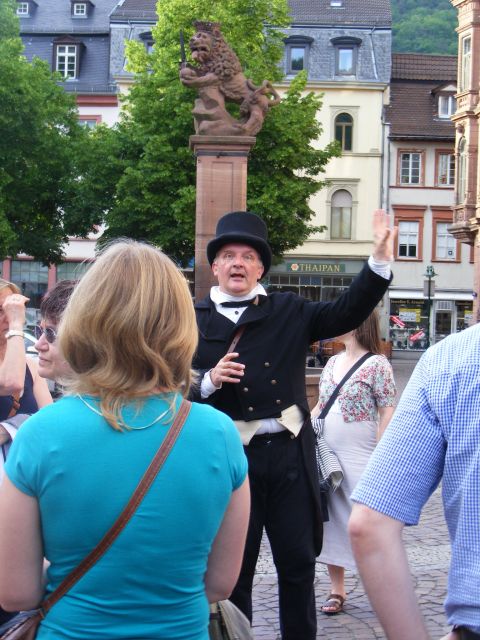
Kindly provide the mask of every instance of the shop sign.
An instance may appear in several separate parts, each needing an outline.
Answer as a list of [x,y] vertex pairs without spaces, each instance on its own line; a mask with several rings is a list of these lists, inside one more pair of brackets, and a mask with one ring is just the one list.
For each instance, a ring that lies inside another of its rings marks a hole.
[[400,308],[398,316],[402,321],[407,322],[413,322],[418,324],[421,319],[421,309],[416,309]]
[[331,274],[346,273],[345,263],[328,264],[328,263],[292,262],[287,264],[287,272],[300,273],[318,273]]

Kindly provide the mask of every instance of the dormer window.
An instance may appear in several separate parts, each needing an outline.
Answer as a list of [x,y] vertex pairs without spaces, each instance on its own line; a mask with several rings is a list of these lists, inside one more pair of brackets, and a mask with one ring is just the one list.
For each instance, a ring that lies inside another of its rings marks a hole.
[[85,18],[89,17],[89,16],[93,7],[93,3],[88,0],[71,0],[71,14],[73,18]]
[[17,1],[16,15],[22,18],[26,18],[31,17],[34,13],[37,6],[36,2],[33,0],[28,0],[24,1]]
[[17,4],[17,8],[16,12],[18,16],[24,17],[28,17],[30,15],[30,11],[29,2],[18,2]]
[[345,6],[344,5],[344,0],[330,0],[330,6],[336,8]]
[[86,3],[83,3],[77,2],[73,4],[73,15],[76,17],[86,17],[87,13],[87,7]]
[[54,70],[62,75],[64,81],[74,80],[78,79],[80,68],[81,56],[84,46],[82,42],[70,36],[65,37],[54,40]]
[[355,76],[357,71],[357,65],[358,51],[359,47],[362,42],[361,38],[349,37],[339,37],[331,39],[331,42],[335,49],[335,76]]
[[145,46],[147,53],[150,54],[153,52],[154,46],[154,41],[153,36],[151,31],[141,33],[139,37],[143,42]]
[[285,40],[286,68],[286,73],[291,76],[296,74],[301,71],[308,70],[308,63],[310,46],[313,41],[313,38],[299,35],[290,37]]
[[449,118],[455,113],[456,109],[456,101],[454,95],[438,95],[438,118]]

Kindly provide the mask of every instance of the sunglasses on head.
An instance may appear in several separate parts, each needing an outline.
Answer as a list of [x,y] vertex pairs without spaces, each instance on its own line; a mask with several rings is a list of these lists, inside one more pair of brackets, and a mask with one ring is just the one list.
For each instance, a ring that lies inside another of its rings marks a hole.
[[39,340],[44,334],[48,343],[53,344],[57,337],[57,332],[53,328],[48,326],[43,328],[37,324],[34,329],[34,333],[37,340]]

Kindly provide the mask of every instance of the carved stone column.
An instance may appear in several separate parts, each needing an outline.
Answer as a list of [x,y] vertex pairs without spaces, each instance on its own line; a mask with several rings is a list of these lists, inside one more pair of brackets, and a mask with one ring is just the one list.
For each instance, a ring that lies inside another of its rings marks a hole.
[[210,288],[214,282],[206,254],[206,246],[213,237],[218,219],[227,212],[246,209],[247,179],[247,168],[248,156],[257,138],[248,136],[215,136],[195,135],[190,137],[190,148],[194,151],[197,161],[196,200],[195,278],[195,300],[200,300],[209,293]]

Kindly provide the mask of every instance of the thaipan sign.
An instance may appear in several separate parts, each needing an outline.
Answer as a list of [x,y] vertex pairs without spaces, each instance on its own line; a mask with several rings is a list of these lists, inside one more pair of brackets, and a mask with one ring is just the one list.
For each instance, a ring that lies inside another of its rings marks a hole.
[[329,263],[292,262],[287,264],[287,269],[289,272],[315,274],[338,274],[346,272],[345,264],[341,263],[337,263],[333,264]]

